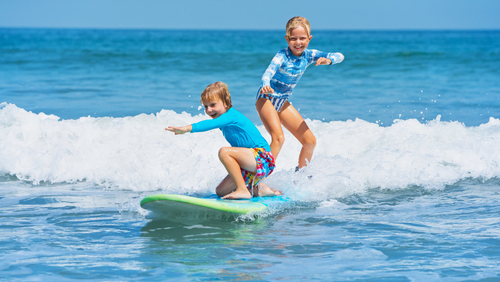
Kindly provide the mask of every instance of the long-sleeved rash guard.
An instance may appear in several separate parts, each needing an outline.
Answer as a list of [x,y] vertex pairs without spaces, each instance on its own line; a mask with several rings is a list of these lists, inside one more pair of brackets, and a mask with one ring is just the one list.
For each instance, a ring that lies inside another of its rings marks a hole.
[[231,108],[223,114],[215,119],[207,120],[192,124],[192,133],[206,131],[218,128],[222,131],[224,137],[233,147],[254,148],[263,148],[270,153],[270,147],[255,125],[246,117],[235,109]]
[[270,86],[275,92],[269,95],[273,97],[286,98],[291,97],[293,89],[309,65],[316,62],[319,58],[324,57],[330,59],[334,65],[343,61],[344,57],[341,53],[329,53],[311,49],[305,49],[303,53],[300,57],[293,55],[290,49],[286,48],[278,52],[272,60],[262,77],[261,88],[265,86]]

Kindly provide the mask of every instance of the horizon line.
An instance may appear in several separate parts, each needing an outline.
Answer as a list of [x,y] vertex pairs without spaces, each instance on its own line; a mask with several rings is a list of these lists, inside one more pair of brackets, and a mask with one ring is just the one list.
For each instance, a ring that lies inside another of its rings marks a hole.
[[[153,31],[165,31],[169,30],[174,31],[282,31],[282,29],[251,28],[166,28],[122,27],[33,27],[25,26],[27,27],[19,26],[0,26],[0,29],[47,29],[86,30],[119,30],[142,31],[148,30]],[[333,29],[316,28],[315,31],[358,31],[362,32],[371,31],[500,31],[500,28],[378,28],[380,29],[372,28],[331,28]]]

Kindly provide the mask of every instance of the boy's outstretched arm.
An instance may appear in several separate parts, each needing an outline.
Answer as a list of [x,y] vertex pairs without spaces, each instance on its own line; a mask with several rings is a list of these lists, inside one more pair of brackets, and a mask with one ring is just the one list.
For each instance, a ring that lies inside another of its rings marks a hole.
[[169,126],[164,130],[170,131],[175,133],[175,135],[183,134],[192,131],[192,125],[188,125],[186,126],[177,127],[173,126]]

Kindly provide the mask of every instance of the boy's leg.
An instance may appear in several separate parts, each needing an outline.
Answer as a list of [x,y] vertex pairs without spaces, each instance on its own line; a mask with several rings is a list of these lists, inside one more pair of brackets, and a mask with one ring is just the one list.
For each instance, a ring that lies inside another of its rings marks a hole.
[[257,99],[256,105],[257,111],[264,126],[271,136],[272,140],[270,145],[272,154],[276,160],[283,145],[285,140],[281,124],[280,118],[273,105],[270,100],[263,98]]
[[[252,150],[247,148],[231,147],[222,147],[219,152],[219,158],[228,172],[229,176],[232,180],[236,188],[234,192],[224,195],[223,199],[250,199],[252,196],[247,188],[240,169],[242,168],[250,172],[256,172],[257,164]],[[217,188],[217,193],[218,195],[228,191],[231,183],[226,177]]]
[[270,187],[265,184],[261,182],[260,181],[258,191],[254,191],[254,195],[258,195],[257,194],[261,197],[266,197],[283,195],[283,192],[274,188]]
[[236,186],[235,182],[234,181],[230,175],[228,174],[220,183],[216,188],[216,192],[217,196],[221,197],[226,196],[226,195],[231,193],[235,190]]
[[279,114],[282,123],[303,146],[300,152],[298,168],[303,168],[301,167],[307,166],[307,161],[311,161],[316,143],[316,139],[304,120],[298,111],[287,101],[283,106],[283,107]]
[[[254,187],[253,195],[255,196],[266,197],[283,195],[283,192],[277,189],[267,186],[264,182],[263,184],[261,180],[258,187]],[[230,175],[227,175],[221,183],[217,186],[216,190],[216,194],[220,197],[222,197],[233,192],[235,189],[236,185],[235,185],[233,180]]]

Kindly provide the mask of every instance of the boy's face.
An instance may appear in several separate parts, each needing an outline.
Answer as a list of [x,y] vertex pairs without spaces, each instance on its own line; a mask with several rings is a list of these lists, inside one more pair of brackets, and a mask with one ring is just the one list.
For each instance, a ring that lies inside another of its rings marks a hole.
[[214,119],[220,116],[226,112],[227,110],[225,106],[221,100],[219,100],[205,101],[204,99],[203,104],[205,109],[205,113]]
[[309,43],[312,38],[312,35],[310,36],[309,37],[306,31],[303,27],[299,27],[292,29],[290,32],[290,36],[285,36],[285,38],[288,43],[288,45],[293,55],[297,56],[301,56],[304,51],[308,46]]

